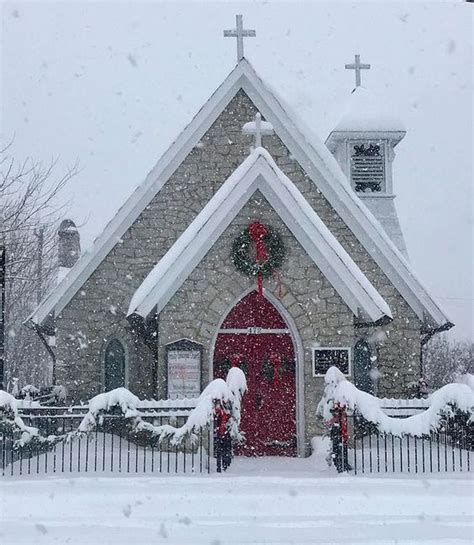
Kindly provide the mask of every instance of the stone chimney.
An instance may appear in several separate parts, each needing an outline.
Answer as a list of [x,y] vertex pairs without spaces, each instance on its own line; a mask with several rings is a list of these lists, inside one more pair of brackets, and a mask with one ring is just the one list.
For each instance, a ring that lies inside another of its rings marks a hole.
[[66,219],[61,222],[58,232],[58,265],[60,269],[71,269],[79,258],[81,253],[80,240],[80,236],[76,226],[73,221],[69,219]]

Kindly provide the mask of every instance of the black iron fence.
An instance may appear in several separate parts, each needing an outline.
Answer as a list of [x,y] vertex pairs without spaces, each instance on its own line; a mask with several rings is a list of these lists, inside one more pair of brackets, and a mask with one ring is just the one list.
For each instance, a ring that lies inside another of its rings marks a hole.
[[468,472],[472,470],[472,458],[474,447],[474,425],[462,417],[446,418],[437,430],[421,436],[407,434],[397,435],[381,432],[371,423],[356,416],[347,416],[346,434],[337,423],[333,429],[333,456],[336,467],[341,471],[352,471],[356,474],[367,473],[435,473]]
[[[202,473],[211,471],[211,431],[208,427],[198,432],[192,437],[188,436],[176,445],[171,438],[150,441],[150,434],[141,434],[131,430],[124,416],[119,414],[103,414],[94,429],[86,434],[74,434],[87,411],[83,408],[40,407],[21,411],[21,417],[26,425],[36,427],[41,437],[52,438],[49,445],[32,441],[22,444],[22,433],[6,434],[0,435],[0,475],[5,476],[16,476],[42,474],[73,473]],[[168,424],[178,428],[184,424],[189,413],[189,409],[179,410],[149,410],[145,412],[140,411],[141,420],[157,426]],[[57,441],[53,438],[62,438]]]

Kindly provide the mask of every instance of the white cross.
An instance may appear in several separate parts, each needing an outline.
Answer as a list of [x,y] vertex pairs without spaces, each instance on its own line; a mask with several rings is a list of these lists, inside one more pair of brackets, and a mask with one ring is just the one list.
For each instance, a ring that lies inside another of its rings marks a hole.
[[364,69],[370,69],[372,65],[368,64],[361,64],[360,59],[360,55],[356,53],[355,58],[355,62],[350,64],[345,64],[345,69],[353,69],[355,70],[356,78],[356,87],[362,86],[361,85],[361,70]]
[[237,63],[244,58],[244,52],[243,37],[256,37],[256,30],[243,30],[243,15],[236,15],[236,29],[224,30],[224,37],[233,37],[237,38]]
[[251,134],[255,135],[255,148],[262,147],[262,135],[268,135],[273,134],[274,130],[272,124],[261,119],[261,114],[258,112],[255,116],[255,120],[251,122],[246,123],[243,127],[242,132],[246,134]]

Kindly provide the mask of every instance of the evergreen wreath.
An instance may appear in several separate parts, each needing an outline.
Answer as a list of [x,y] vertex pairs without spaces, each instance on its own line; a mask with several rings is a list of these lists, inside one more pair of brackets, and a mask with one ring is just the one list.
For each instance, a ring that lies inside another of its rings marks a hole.
[[[280,378],[285,374],[291,374],[295,372],[295,361],[292,359],[285,358],[280,362],[282,363],[278,366],[277,373]],[[261,373],[266,381],[270,381],[274,379],[275,368],[268,358],[263,361]]]
[[262,239],[268,251],[268,258],[265,262],[260,263],[251,255],[251,251],[253,242],[249,233],[248,228],[244,229],[234,241],[232,246],[231,255],[232,261],[237,270],[248,277],[256,277],[260,274],[264,278],[268,278],[277,269],[282,265],[285,257],[285,246],[279,233],[268,227],[268,232],[264,235]]
[[274,367],[269,360],[270,359],[265,359],[262,366],[261,371],[262,374],[265,380],[269,382],[273,380],[274,378],[274,374],[275,370]]

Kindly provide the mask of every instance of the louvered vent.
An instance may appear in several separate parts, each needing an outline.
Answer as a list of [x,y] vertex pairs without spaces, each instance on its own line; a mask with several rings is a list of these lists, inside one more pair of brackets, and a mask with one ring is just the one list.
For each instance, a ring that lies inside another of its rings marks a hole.
[[383,151],[383,147],[379,144],[369,143],[353,144],[351,158],[351,178],[356,192],[378,192],[383,191],[385,175],[385,164]]

